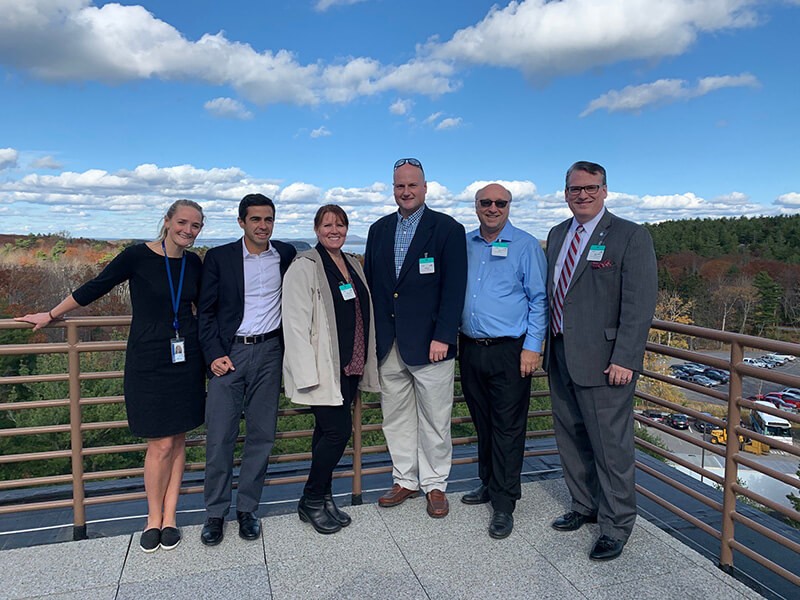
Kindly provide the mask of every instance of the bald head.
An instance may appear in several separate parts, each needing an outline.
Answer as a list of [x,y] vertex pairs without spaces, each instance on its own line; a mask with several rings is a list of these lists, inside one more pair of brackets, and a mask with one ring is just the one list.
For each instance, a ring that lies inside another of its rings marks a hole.
[[512,195],[510,191],[498,183],[491,183],[480,189],[475,196],[476,212],[480,222],[480,232],[482,237],[488,241],[496,239],[508,220]]

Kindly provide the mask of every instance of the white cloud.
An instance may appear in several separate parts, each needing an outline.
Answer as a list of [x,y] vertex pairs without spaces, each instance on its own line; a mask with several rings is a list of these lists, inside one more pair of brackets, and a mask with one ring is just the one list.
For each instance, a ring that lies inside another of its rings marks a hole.
[[605,109],[609,112],[637,112],[646,106],[658,104],[664,104],[682,100],[686,100],[704,95],[716,90],[729,87],[756,87],[760,85],[757,79],[753,75],[745,73],[737,76],[728,76],[708,77],[700,79],[695,87],[690,87],[686,81],[681,79],[662,79],[651,83],[628,86],[620,90],[612,90],[591,101],[587,107],[579,116],[584,117],[598,110]]
[[796,192],[785,193],[781,195],[775,200],[774,204],[778,205],[783,207],[790,208],[800,209],[800,193]]
[[431,124],[433,123],[441,117],[443,113],[441,111],[439,112],[435,112],[430,115],[425,119],[424,119],[423,123],[427,124]]
[[322,126],[316,129],[315,129],[310,132],[310,137],[315,138],[331,136],[333,133],[324,126]]
[[462,117],[449,117],[451,118],[446,118],[439,122],[436,127],[436,130],[441,130],[457,128],[461,125],[462,121]]
[[390,105],[389,110],[392,114],[397,115],[404,115],[410,112],[410,111],[413,106],[413,101],[409,99],[398,99]]
[[0,171],[7,169],[13,168],[17,167],[18,161],[18,151],[12,148],[0,148]]
[[253,113],[248,110],[242,103],[234,99],[225,97],[219,97],[205,103],[204,108],[211,114],[217,117],[244,120],[248,120],[253,118]]
[[334,6],[346,6],[355,4],[366,1],[364,0],[317,0],[315,7],[316,11],[323,12]]
[[63,168],[63,164],[55,159],[54,157],[48,155],[36,159],[32,161],[29,166],[34,169],[51,170],[57,170]]
[[205,34],[195,41],[187,39],[181,32],[138,5],[125,6],[113,3],[97,7],[89,0],[27,0],[23,2],[0,0],[0,63],[26,71],[41,79],[52,81],[90,81],[115,82],[148,79],[199,81],[212,86],[229,86],[246,99],[260,105],[283,103],[313,105],[322,102],[347,102],[359,96],[372,95],[390,90],[433,95],[446,93],[458,88],[451,80],[453,65],[437,60],[412,61],[401,65],[383,65],[370,57],[351,57],[341,64],[325,65],[321,60],[303,66],[291,51],[284,49],[257,51],[249,44],[227,39],[223,32]]
[[517,68],[532,79],[544,79],[563,74],[576,73],[626,60],[649,60],[682,54],[694,43],[700,34],[729,29],[753,26],[756,22],[753,0],[659,0],[563,0],[557,3],[546,0],[511,1],[504,9],[495,5],[481,22],[456,32],[448,42],[428,44],[427,50],[436,58],[482,65]]

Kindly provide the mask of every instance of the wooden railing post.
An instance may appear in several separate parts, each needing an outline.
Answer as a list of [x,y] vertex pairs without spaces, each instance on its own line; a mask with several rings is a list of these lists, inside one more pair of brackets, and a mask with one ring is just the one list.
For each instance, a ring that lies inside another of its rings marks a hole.
[[81,394],[80,371],[80,356],[77,345],[79,341],[78,327],[67,321],[68,365],[69,383],[70,421],[72,482],[73,494],[73,540],[87,539],[85,507],[84,501],[85,499],[83,457],[83,445],[81,428],[82,420],[82,413],[80,404]]
[[362,393],[359,391],[356,395],[353,413],[353,473],[352,484],[351,505],[355,506],[363,504],[362,491],[362,457],[363,459],[362,448],[363,443],[362,436],[362,402],[361,397]]
[[735,341],[731,343],[729,392],[726,430],[727,434],[727,441],[725,453],[725,465],[723,491],[723,502],[721,532],[720,567],[727,572],[733,571],[733,552],[731,544],[734,540],[734,522],[733,515],[736,510],[736,497],[732,487],[738,482],[738,467],[734,457],[740,452],[739,437],[737,431],[741,417],[741,413],[738,401],[742,394],[742,376],[734,367],[742,362],[744,354],[743,347],[740,342]]

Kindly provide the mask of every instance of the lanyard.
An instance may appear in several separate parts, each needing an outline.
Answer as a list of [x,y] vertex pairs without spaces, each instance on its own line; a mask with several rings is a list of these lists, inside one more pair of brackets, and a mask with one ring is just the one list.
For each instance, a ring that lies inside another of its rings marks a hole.
[[177,294],[175,292],[171,271],[164,241],[161,244],[163,249],[170,293],[174,314],[173,326],[177,339],[179,336],[179,326],[178,315],[179,305],[184,278],[186,259],[185,253],[183,254],[182,259]]

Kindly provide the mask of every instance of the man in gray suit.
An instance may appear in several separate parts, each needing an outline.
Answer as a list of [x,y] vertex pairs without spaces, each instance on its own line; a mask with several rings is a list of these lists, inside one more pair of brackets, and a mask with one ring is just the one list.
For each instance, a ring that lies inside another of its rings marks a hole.
[[636,519],[634,435],[632,404],[638,372],[642,369],[646,340],[656,304],[657,270],[652,238],[644,227],[612,215],[603,207],[607,192],[605,168],[593,162],[575,162],[566,173],[565,198],[574,217],[551,229],[547,242],[548,276],[547,280],[552,326],[545,351],[544,366],[548,371],[556,437],[566,482],[572,498],[571,510],[551,524],[559,531],[575,531],[585,523],[599,523],[600,535],[589,556],[594,560],[612,560],[621,554]]

